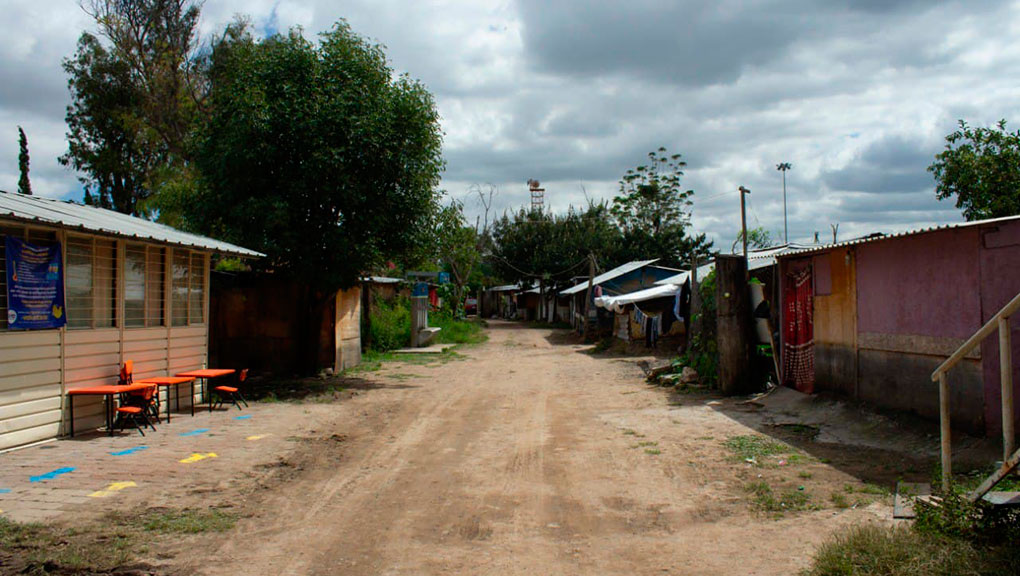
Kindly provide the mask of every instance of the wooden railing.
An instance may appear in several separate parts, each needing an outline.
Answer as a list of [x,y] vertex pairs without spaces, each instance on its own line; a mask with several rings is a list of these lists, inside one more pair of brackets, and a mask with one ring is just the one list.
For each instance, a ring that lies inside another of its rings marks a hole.
[[[1018,294],[1000,310],[932,373],[932,380],[939,382],[942,479],[943,487],[948,487],[951,480],[951,433],[949,387],[947,372],[959,362],[985,339],[997,330],[999,337],[999,352],[1001,391],[1003,448],[1003,469],[988,479],[1005,476],[1009,471],[1005,469],[1011,462],[1016,460],[1013,399],[1012,366],[1009,317],[1020,309],[1020,294]],[[975,497],[979,498],[992,487],[988,487]]]

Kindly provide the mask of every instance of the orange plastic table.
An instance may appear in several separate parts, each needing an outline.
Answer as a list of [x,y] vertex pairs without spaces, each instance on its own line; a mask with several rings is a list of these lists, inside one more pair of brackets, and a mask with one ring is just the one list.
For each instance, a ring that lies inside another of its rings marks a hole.
[[124,385],[105,385],[70,389],[66,392],[68,396],[70,416],[69,429],[70,437],[74,437],[74,396],[81,395],[100,395],[105,396],[106,418],[107,428],[108,434],[112,436],[113,432],[113,423],[112,419],[113,409],[113,397],[116,395],[149,388],[154,384],[138,383]]
[[235,373],[235,369],[200,369],[177,373],[176,376],[181,377],[189,377],[201,379],[202,383],[202,387],[203,399],[207,402],[211,413],[213,405],[210,398],[207,394],[208,382],[209,379],[227,376]]
[[[195,381],[194,377],[167,376],[165,377],[159,377],[147,378],[135,381],[135,383],[139,383],[154,384],[158,386],[168,388],[167,399],[167,405],[166,414],[168,424],[171,420],[169,387],[174,387],[175,391],[175,397],[176,407],[179,411],[179,385]],[[194,417],[194,404],[192,401],[191,408],[191,413]]]

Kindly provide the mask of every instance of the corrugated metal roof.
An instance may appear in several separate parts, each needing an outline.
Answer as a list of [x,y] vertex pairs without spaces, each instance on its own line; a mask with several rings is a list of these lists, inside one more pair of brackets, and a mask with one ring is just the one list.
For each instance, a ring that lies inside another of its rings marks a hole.
[[487,289],[487,291],[494,292],[517,291],[521,288],[520,284],[513,284],[511,285],[503,285],[491,287]]
[[105,209],[35,196],[0,191],[0,219],[5,217],[22,221],[136,239],[157,241],[175,245],[202,249],[230,255],[250,257],[262,257],[261,253],[228,243],[201,236],[180,231],[168,226],[140,218]]
[[[592,281],[592,285],[598,285],[602,283],[641,268],[659,260],[657,259],[642,261],[635,261],[629,262],[595,277]],[[561,295],[572,295],[587,289],[588,282],[586,281],[560,292]]]
[[363,277],[360,281],[365,282],[380,284],[397,284],[405,281],[400,278],[387,277],[377,276],[371,276],[367,277]]
[[1004,217],[936,226],[888,234],[872,235],[836,243],[807,247],[803,249],[789,251],[779,256],[783,257],[807,254],[843,247],[863,244],[945,230],[958,229],[1010,221],[1020,220],[1020,215]]
[[[655,285],[667,285],[671,284],[678,285],[682,285],[687,282],[690,275],[690,271],[684,271],[676,275],[655,282]],[[713,261],[698,267],[698,279],[704,279],[715,267],[715,262]]]

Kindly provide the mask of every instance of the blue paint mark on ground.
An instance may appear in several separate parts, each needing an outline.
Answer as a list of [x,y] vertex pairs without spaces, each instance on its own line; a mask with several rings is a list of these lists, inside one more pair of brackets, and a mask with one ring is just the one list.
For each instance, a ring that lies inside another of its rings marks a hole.
[[234,417],[235,420],[241,420],[250,419],[251,417],[251,415],[244,415],[240,416]]
[[202,428],[179,434],[179,436],[194,436],[199,435],[205,433],[209,431],[209,430],[210,429]]
[[55,470],[38,476],[34,476],[30,477],[30,482],[38,482],[55,478],[60,475],[70,473],[76,469],[73,467],[63,467]]
[[149,448],[146,446],[137,446],[137,447],[115,452],[109,452],[113,456],[122,456],[131,454]]
[[4,494],[9,493],[12,491],[9,489],[0,489],[0,494]]

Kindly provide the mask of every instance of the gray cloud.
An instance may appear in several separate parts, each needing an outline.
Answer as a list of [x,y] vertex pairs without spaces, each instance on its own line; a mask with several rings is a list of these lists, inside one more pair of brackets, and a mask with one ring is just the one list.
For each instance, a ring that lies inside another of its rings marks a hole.
[[[840,237],[917,227],[961,219],[952,203],[936,202],[926,168],[958,118],[985,125],[1004,117],[1020,123],[1020,38],[1011,27],[1020,17],[1016,2],[847,1],[822,3],[801,0],[754,2],[604,2],[505,0],[496,3],[346,2],[341,9],[331,0],[221,0],[204,4],[203,34],[221,29],[237,12],[250,14],[258,28],[302,26],[310,38],[344,16],[358,32],[385,44],[395,69],[420,79],[435,93],[446,135],[444,151],[448,166],[442,187],[462,198],[472,183],[491,182],[500,188],[496,212],[528,202],[525,180],[537,177],[547,188],[547,203],[556,210],[614,196],[620,176],[660,145],[683,154],[689,164],[684,185],[696,191],[692,225],[728,249],[739,225],[737,185],[751,187],[750,222],[774,231],[783,229],[782,184],[775,163],[793,162],[787,186],[791,240],[810,240],[816,230],[827,238],[831,222],[840,222]],[[66,88],[60,64],[89,23],[72,2],[56,7],[28,0],[14,0],[0,27],[7,42],[0,46],[0,188],[14,188],[17,177],[16,124],[24,124],[32,144],[33,180],[41,194],[67,197],[81,194],[74,175],[55,162],[65,148],[63,119]]]

